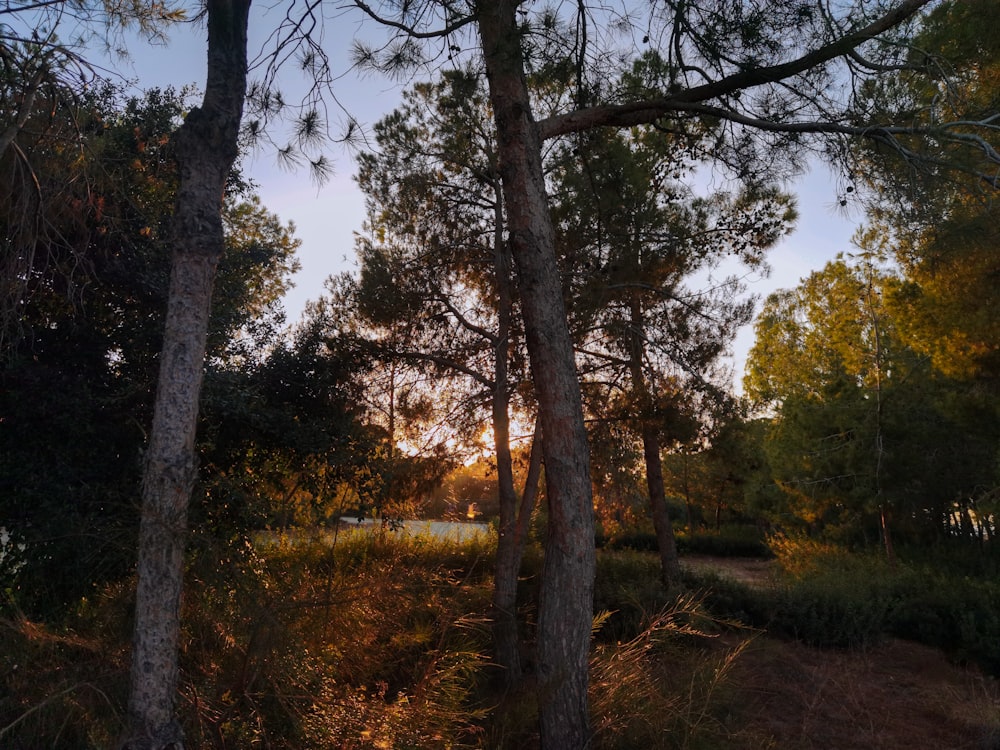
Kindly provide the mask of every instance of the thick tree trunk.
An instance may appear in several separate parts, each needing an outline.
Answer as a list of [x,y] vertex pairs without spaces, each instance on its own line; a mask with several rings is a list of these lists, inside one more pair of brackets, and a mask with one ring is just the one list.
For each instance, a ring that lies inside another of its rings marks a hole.
[[549,513],[549,526],[540,596],[537,638],[537,663],[542,748],[585,748],[590,739],[587,696],[589,651],[595,565],[594,530],[588,447],[573,349],[565,311],[555,251],[554,231],[544,185],[539,133],[531,114],[516,14],[517,2],[503,0],[479,5],[479,24],[498,137],[498,148],[512,255],[517,268],[526,338],[544,438],[543,445]]
[[221,211],[225,183],[238,152],[237,139],[245,97],[248,0],[208,0],[208,78],[202,107],[193,109],[173,138],[181,176],[172,231],[172,265],[167,314],[151,436],[144,470],[137,574],[138,578],[127,726],[118,747],[130,750],[161,750],[183,748],[183,735],[175,714],[183,564],[189,501],[196,477],[195,436],[214,276],[224,245]]

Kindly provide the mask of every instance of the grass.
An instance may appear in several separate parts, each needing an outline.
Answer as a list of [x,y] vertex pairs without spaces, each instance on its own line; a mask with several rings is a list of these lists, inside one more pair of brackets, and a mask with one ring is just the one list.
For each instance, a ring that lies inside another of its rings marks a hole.
[[[936,647],[947,639],[956,657],[990,661],[996,647],[998,599],[995,584],[902,567],[890,569],[879,562],[800,540],[777,540],[773,541],[777,566],[787,567],[781,583],[756,588],[706,573],[691,573],[669,591],[660,584],[656,555],[628,549],[602,551],[598,558],[591,692],[594,749],[659,748],[738,750],[742,748],[895,747],[884,732],[892,706],[927,718],[925,733],[941,727],[988,748],[1000,737],[996,686],[947,664],[939,652],[906,651],[891,636],[919,637]],[[489,610],[493,540],[482,538],[464,542],[352,532],[338,537],[335,544],[280,541],[265,547],[195,536],[187,577],[180,709],[190,748],[518,748],[537,746],[537,706],[534,691],[499,693],[490,655]],[[131,604],[130,584],[125,581],[81,602],[73,618],[57,629],[15,617],[0,622],[0,748],[108,748],[124,711]],[[530,636],[541,553],[533,547],[525,561],[521,618]],[[910,673],[928,662],[934,653],[948,681],[923,684],[930,677]],[[852,743],[829,733],[852,721]],[[837,648],[818,652],[805,644]]]

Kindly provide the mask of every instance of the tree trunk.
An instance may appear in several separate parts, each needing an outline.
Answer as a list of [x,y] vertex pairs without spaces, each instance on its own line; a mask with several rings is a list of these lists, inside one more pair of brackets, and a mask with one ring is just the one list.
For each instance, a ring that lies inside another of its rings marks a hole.
[[643,370],[644,315],[637,295],[633,295],[629,305],[630,317],[630,330],[628,340],[629,366],[633,392],[640,411],[641,431],[648,494],[661,565],[661,577],[666,585],[679,580],[680,571],[675,538],[667,507],[658,429],[652,418],[653,400],[650,395]]
[[680,577],[680,569],[675,538],[666,502],[658,433],[655,426],[647,423],[642,427],[642,440],[651,513],[657,538],[661,569],[661,575],[666,585],[678,581]]
[[516,613],[516,595],[520,558],[516,551],[517,495],[514,484],[510,437],[508,366],[508,348],[512,303],[510,285],[510,272],[505,244],[500,236],[495,241],[495,271],[498,294],[498,330],[494,350],[495,367],[494,389],[492,400],[492,416],[498,485],[499,507],[499,523],[492,608],[493,629],[496,661],[504,672],[504,682],[509,689],[520,683],[522,674]]
[[238,153],[237,140],[245,94],[249,0],[208,0],[208,78],[202,107],[193,109],[173,138],[181,175],[172,229],[172,264],[168,306],[152,428],[144,469],[137,574],[138,578],[127,726],[118,746],[124,750],[162,750],[183,748],[183,734],[175,714],[183,564],[189,502],[196,477],[195,436],[214,276],[224,245],[221,211],[226,180]]
[[573,349],[565,311],[555,251],[554,231],[544,185],[539,134],[531,112],[524,71],[520,36],[515,14],[517,3],[510,0],[479,4],[479,24],[498,138],[498,149],[512,255],[517,268],[527,344],[544,437],[543,446],[549,513],[549,524],[541,586],[537,638],[537,659],[541,747],[555,749],[586,747],[590,739],[587,693],[595,563],[594,526],[587,439]]
[[497,448],[498,477],[503,471],[510,471],[509,483],[499,480],[501,504],[493,599],[493,629],[497,663],[504,671],[504,681],[507,689],[516,689],[523,679],[516,611],[517,583],[526,543],[529,524],[535,505],[542,461],[541,452],[542,448],[540,427],[536,419],[535,431],[530,453],[529,464],[519,507],[513,483],[513,473],[508,440],[506,454],[506,469],[501,466],[501,447],[498,437]]
[[526,544],[532,515],[536,504],[539,482],[541,476],[543,441],[540,421],[536,416],[533,432],[533,437],[529,457],[529,464],[525,479],[515,531],[515,544],[517,551],[518,559],[522,558]]

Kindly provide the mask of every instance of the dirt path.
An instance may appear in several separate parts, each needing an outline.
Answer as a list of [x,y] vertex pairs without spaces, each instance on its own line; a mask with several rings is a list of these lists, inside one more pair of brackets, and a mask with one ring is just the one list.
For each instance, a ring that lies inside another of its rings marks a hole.
[[680,557],[680,563],[682,567],[698,573],[710,572],[745,584],[756,586],[766,586],[772,581],[777,572],[777,561],[758,558],[718,557],[706,555],[691,554]]
[[973,669],[953,664],[940,652],[922,645],[891,639],[865,652],[814,649],[798,643],[762,638],[752,643],[738,658],[734,679],[745,750],[772,748],[783,750],[992,750],[1000,747],[1000,691],[996,682]]
[[[1000,750],[1000,683],[976,669],[951,662],[940,650],[893,638],[865,651],[820,649],[763,635],[755,637],[738,657],[730,685],[736,731],[728,747],[749,750]],[[775,561],[747,558],[725,558],[690,554],[681,559],[682,567],[698,572],[709,572],[752,586],[770,586],[778,572]]]

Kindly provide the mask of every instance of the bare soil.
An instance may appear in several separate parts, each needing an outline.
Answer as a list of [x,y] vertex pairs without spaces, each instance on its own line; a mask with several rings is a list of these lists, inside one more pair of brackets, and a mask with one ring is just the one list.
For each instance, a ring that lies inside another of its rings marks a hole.
[[745,737],[745,749],[774,748],[784,750],[987,750],[1000,748],[1000,693],[996,682],[973,669],[950,663],[943,654],[927,647],[894,639],[863,653],[815,649],[796,643],[760,638],[739,656],[733,678],[737,698],[740,737]]
[[[728,722],[735,742],[729,747],[755,750],[1000,750],[1000,684],[973,667],[954,663],[942,651],[893,638],[865,651],[817,649],[798,643],[758,635],[738,657],[729,682],[729,700],[733,713]],[[773,562],[692,556],[682,559],[682,565],[714,571],[752,585],[767,585],[774,575]],[[734,647],[735,643],[722,641],[718,648]]]
[[772,581],[777,572],[777,561],[758,558],[716,557],[706,555],[692,554],[683,556],[680,560],[681,566],[699,572],[711,572],[723,577],[729,578],[744,584],[760,586],[766,585]]

